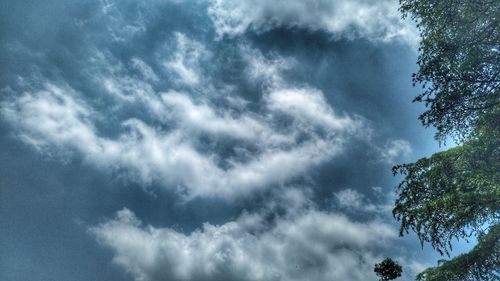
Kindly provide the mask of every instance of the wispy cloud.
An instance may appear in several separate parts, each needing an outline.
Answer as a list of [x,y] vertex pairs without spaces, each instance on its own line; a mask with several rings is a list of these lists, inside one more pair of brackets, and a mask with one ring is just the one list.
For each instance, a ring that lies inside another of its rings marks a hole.
[[[384,197],[382,202],[378,203],[373,202],[366,196],[362,193],[351,188],[347,188],[333,193],[334,197],[334,207],[340,210],[344,211],[348,213],[365,213],[362,215],[389,215],[393,207],[392,202],[389,203]],[[377,192],[376,190],[373,191]]]
[[[158,183],[165,188],[172,189],[188,198],[199,196],[220,196],[228,198],[286,183],[305,173],[311,168],[324,162],[341,153],[348,139],[358,137],[363,122],[347,115],[337,115],[325,99],[321,91],[311,88],[296,88],[283,82],[274,83],[263,90],[261,113],[246,108],[216,105],[217,95],[209,91],[195,102],[189,93],[176,91],[156,92],[152,83],[157,75],[144,63],[135,59],[131,62],[139,71],[139,75],[147,79],[140,79],[126,73],[118,66],[107,76],[97,78],[109,95],[119,97],[117,107],[131,105],[144,107],[157,125],[153,125],[137,116],[120,121],[122,128],[116,137],[103,136],[94,123],[100,118],[106,118],[107,114],[94,109],[80,98],[81,94],[67,85],[61,86],[46,84],[42,90],[27,93],[2,105],[2,111],[19,129],[24,138],[38,147],[77,152],[91,164],[120,171],[123,167],[129,179],[146,184]],[[218,150],[217,146],[222,141],[231,149],[229,154]],[[279,68],[275,68],[273,75],[279,78]]]
[[380,153],[381,160],[389,164],[395,164],[395,161],[401,160],[406,158],[411,155],[412,151],[411,145],[408,141],[399,139],[397,140],[391,140],[387,142],[384,146],[378,149]]
[[177,76],[177,81],[180,83],[191,86],[196,86],[201,81],[200,65],[200,61],[208,59],[209,53],[200,43],[190,39],[181,33],[178,32],[174,34],[176,42],[176,49],[172,58],[164,63],[166,69]]
[[276,27],[284,27],[289,28],[296,27],[311,30],[322,30],[330,34],[335,38],[345,38],[349,39],[362,38],[374,41],[385,42],[395,40],[400,40],[412,46],[416,46],[419,40],[417,31],[411,22],[402,21],[398,12],[397,2],[386,0],[379,1],[349,0],[333,1],[323,0],[303,1],[299,0],[285,1],[249,0],[240,1],[216,0],[211,3],[209,11],[219,36],[227,35],[232,36],[242,34],[248,30],[259,32],[267,31]]

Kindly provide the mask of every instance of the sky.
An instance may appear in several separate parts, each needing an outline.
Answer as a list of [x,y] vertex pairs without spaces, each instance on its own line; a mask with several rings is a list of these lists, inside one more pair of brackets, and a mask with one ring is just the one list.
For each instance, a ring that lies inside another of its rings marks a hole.
[[413,22],[401,20],[396,1],[378,0],[279,0],[275,1],[257,0],[152,0],[148,1],[116,0],[2,0],[0,4],[0,277],[4,281],[26,280],[135,280],[140,281],[175,280],[291,280],[377,280],[372,266],[389,256],[404,266],[402,280],[413,280],[414,275],[441,258],[427,246],[422,247],[414,235],[399,237],[398,225],[391,213],[399,178],[391,175],[393,164],[410,162],[441,149],[433,139],[433,130],[424,128],[417,119],[424,107],[411,101],[420,89],[412,87],[411,74],[415,71],[419,36]]

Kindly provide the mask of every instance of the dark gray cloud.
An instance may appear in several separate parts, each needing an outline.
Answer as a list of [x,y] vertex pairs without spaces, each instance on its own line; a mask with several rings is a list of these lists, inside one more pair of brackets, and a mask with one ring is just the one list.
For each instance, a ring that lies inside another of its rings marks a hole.
[[[432,133],[422,129],[415,119],[421,108],[410,103],[412,90],[409,78],[415,67],[410,24],[398,22],[395,6],[385,1],[315,2],[306,10],[303,3],[202,1],[3,1],[0,17],[1,160],[0,239],[4,250],[0,254],[0,279],[5,280],[179,280],[324,280],[336,277],[345,280],[374,280],[370,266],[385,254],[403,261],[408,279],[432,255],[424,251],[421,258],[412,254],[419,249],[415,240],[397,240],[396,227],[390,216],[391,190],[397,181],[390,176],[390,166],[396,162],[410,160],[437,148],[430,140]],[[367,18],[352,17],[350,10],[361,11]]]

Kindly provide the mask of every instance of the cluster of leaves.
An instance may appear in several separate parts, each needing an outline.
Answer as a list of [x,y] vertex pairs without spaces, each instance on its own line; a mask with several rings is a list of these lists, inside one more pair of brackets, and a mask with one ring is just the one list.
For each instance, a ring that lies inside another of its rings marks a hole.
[[401,222],[400,234],[402,235],[412,230],[416,232],[422,242],[430,242],[441,254],[446,253],[451,249],[450,241],[454,238],[466,238],[473,234],[479,234],[483,226],[498,223],[500,215],[500,108],[490,115],[484,115],[477,123],[469,140],[462,145],[433,155],[429,158],[423,158],[414,163],[395,166],[392,173],[402,173],[405,177],[396,190],[399,194],[392,214]]
[[420,45],[418,58],[419,72],[413,75],[413,83],[422,85],[424,91],[416,97],[415,101],[424,102],[428,108],[420,117],[424,125],[437,127],[437,138],[442,139],[447,135],[451,134],[462,137],[466,136],[470,131],[469,122],[477,119],[481,111],[496,107],[500,102],[500,2],[496,0],[400,0],[400,9],[405,17],[410,17],[417,22],[422,38]]
[[497,224],[489,230],[488,234],[480,236],[478,243],[470,253],[463,254],[449,261],[446,261],[437,268],[430,268],[421,273],[417,277],[417,281],[464,281],[487,280],[500,280],[500,242],[500,224]]
[[401,222],[400,235],[415,231],[422,243],[428,242],[442,254],[449,254],[452,240],[474,236],[479,242],[471,252],[461,255],[425,271],[417,276],[418,281],[500,280],[499,242],[500,224],[500,0],[400,0],[400,9],[405,17],[410,17],[417,22],[422,38],[418,57],[419,72],[413,75],[413,83],[422,85],[424,91],[416,97],[415,101],[424,103],[428,109],[419,117],[425,126],[433,126],[437,129],[436,140],[443,141],[448,136],[454,136],[458,146],[412,163],[395,166],[392,173],[404,175],[404,179],[397,188],[398,195],[393,214]]
[[401,276],[402,272],[402,267],[397,263],[391,259],[390,258],[386,258],[381,262],[377,264],[375,264],[374,272],[375,272],[377,276],[379,276],[381,281],[386,281],[395,279]]

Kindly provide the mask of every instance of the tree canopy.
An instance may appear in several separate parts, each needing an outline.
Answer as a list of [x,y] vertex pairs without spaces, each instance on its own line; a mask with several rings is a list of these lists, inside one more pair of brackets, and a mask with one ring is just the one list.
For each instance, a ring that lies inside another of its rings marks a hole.
[[415,101],[424,102],[428,109],[420,117],[424,125],[437,127],[437,136],[440,140],[450,133],[462,137],[466,136],[470,131],[470,124],[480,116],[481,112],[492,110],[500,104],[500,2],[495,0],[400,0],[400,9],[405,17],[409,17],[415,20],[420,31],[421,37],[418,61],[419,71],[413,77],[414,84],[421,84],[424,91],[416,97]]
[[463,254],[449,261],[445,261],[442,265],[436,268],[430,268],[421,273],[417,277],[417,281],[457,281],[480,280],[499,280],[498,272],[499,268],[500,252],[500,245],[498,242],[500,235],[500,224],[497,224],[491,228],[488,234],[480,236],[478,243],[470,253]]
[[391,259],[390,258],[386,258],[381,262],[375,265],[374,271],[381,281],[386,281],[395,279],[401,276],[402,271],[402,267],[397,263]]
[[394,215],[401,223],[401,235],[411,230],[415,231],[422,242],[429,242],[441,253],[447,253],[452,239],[468,237],[475,233],[481,233],[485,225],[490,225],[498,222],[500,215],[500,114],[500,110],[491,116],[485,115],[477,124],[470,139],[462,145],[435,154],[428,158],[421,159],[414,163],[395,166],[392,171],[406,176],[397,189],[399,195],[393,210]]
[[473,250],[425,271],[417,276],[418,281],[471,280],[500,280],[500,259],[499,255],[500,225],[500,12],[500,0],[400,0],[400,8],[404,17],[410,17],[416,21],[422,37],[418,59],[419,71],[413,77],[414,84],[422,85],[424,91],[416,97],[415,101],[424,103],[428,109],[419,117],[424,126],[433,126],[437,129],[436,140],[443,141],[448,136],[454,136],[458,146],[421,159],[414,163],[398,165],[393,168],[393,174],[402,174],[404,178],[397,188],[398,197],[393,211],[394,217],[401,222],[400,235],[414,231],[423,243],[428,242],[442,254],[450,254],[452,239],[475,237],[478,243]]

